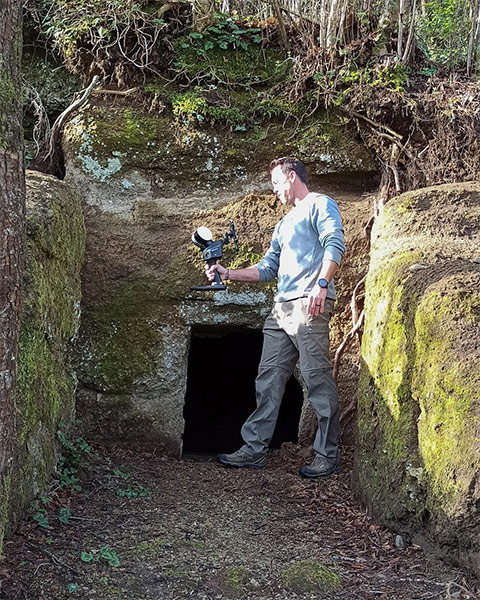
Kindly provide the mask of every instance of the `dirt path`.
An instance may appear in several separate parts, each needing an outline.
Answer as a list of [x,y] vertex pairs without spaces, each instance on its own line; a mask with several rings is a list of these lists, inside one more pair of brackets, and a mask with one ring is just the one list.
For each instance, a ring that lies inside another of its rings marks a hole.
[[[395,535],[373,524],[353,499],[350,489],[350,459],[346,453],[344,473],[322,481],[304,481],[296,475],[304,460],[292,448],[272,453],[265,471],[225,469],[212,462],[180,461],[115,449],[97,449],[81,492],[72,497],[58,491],[51,493],[45,516],[50,528],[42,528],[31,518],[24,521],[13,538],[6,543],[0,566],[0,598],[9,600],[122,599],[134,600],[233,599],[271,600],[300,598],[417,600],[457,598],[474,600],[479,592],[456,571],[427,561],[421,550],[413,545],[401,550],[395,546]],[[67,522],[63,524],[58,520],[61,513]]]

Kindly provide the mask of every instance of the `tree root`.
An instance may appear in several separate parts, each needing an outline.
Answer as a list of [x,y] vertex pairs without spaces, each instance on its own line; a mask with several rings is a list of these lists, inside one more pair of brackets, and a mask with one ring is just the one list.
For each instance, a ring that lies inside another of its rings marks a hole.
[[360,314],[356,323],[345,337],[337,349],[335,355],[333,366],[333,376],[336,382],[338,378],[339,366],[341,357],[350,342],[359,331],[363,325],[364,317],[364,311],[362,310]]
[[61,137],[65,124],[72,114],[80,108],[86,102],[89,97],[99,86],[101,82],[99,77],[95,75],[88,87],[82,90],[80,97],[75,99],[60,115],[54,123],[51,129],[48,144],[48,150],[44,156],[40,154],[33,162],[31,167],[43,172],[59,176],[63,170],[61,166],[62,158]]

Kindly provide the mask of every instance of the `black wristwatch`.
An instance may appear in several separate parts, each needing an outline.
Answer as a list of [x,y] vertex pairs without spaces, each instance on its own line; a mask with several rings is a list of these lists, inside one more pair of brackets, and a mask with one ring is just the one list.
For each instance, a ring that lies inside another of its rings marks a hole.
[[329,283],[326,279],[322,278],[318,280],[318,284],[320,287],[325,289],[328,288]]

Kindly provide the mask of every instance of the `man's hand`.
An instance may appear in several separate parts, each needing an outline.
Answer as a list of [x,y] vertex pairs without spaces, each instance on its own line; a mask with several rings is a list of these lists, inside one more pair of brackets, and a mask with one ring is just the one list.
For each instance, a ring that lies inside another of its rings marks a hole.
[[209,281],[213,281],[214,277],[215,271],[218,271],[223,282],[224,279],[225,281],[225,276],[227,271],[228,270],[219,264],[215,264],[210,267],[207,265],[205,265],[205,269],[207,277],[208,277]]
[[323,288],[316,284],[311,291],[308,297],[308,314],[311,316],[316,316],[319,314],[324,312],[327,289]]

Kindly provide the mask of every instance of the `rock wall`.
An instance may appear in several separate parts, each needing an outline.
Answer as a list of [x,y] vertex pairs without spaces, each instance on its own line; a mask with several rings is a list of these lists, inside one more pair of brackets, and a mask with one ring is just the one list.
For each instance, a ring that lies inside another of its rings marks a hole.
[[84,255],[85,231],[80,198],[69,186],[53,177],[27,171],[27,231],[26,258],[18,359],[17,432],[13,473],[0,515],[0,530],[9,533],[16,524],[33,497],[43,490],[56,464],[58,456],[57,429],[67,430],[73,419],[76,381],[70,363],[72,344],[78,330],[80,309],[80,272]]
[[[232,127],[184,126],[166,111],[158,114],[131,108],[125,99],[107,107],[102,101],[95,101],[69,123],[64,136],[67,181],[83,192],[87,227],[87,246],[83,282],[83,305],[77,364],[79,380],[78,408],[87,436],[152,445],[177,457],[182,451],[183,413],[191,332],[194,327],[234,327],[260,329],[271,305],[274,286],[230,284],[228,293],[190,293],[190,285],[206,284],[200,251],[191,244],[191,234],[199,225],[209,226],[217,240],[227,230],[230,218],[234,218],[240,242],[238,254],[229,245],[225,247],[224,263],[239,268],[255,263],[268,247],[274,225],[284,213],[269,191],[269,161],[279,154],[292,153],[304,159],[312,177],[312,189],[322,189],[337,198],[338,178],[327,190],[318,173],[340,172],[345,181],[342,193],[345,201],[368,206],[360,197],[374,166],[369,155],[356,140],[346,134],[333,152],[330,139],[317,123],[297,134],[296,123],[270,122],[259,132],[232,131]],[[345,307],[352,287],[352,280],[338,286]],[[356,225],[355,236],[363,223]],[[360,257],[351,255],[352,263]]]
[[365,302],[366,317],[362,345],[362,363],[358,401],[358,438],[354,479],[358,492],[375,517],[400,531],[411,532],[423,544],[431,544],[444,555],[480,573],[480,184],[471,183],[443,186],[406,193],[387,204],[383,214],[375,223]]

